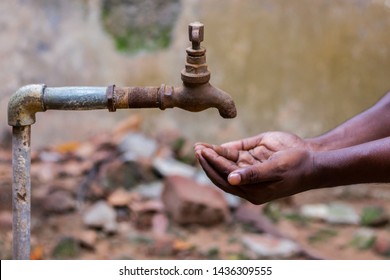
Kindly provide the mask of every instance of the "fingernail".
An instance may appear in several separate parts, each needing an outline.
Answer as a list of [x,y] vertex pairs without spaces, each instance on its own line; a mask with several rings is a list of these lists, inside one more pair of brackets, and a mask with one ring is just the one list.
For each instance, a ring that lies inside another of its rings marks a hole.
[[232,185],[236,185],[240,184],[241,181],[241,177],[239,173],[231,173],[228,177],[228,182]]
[[197,151],[195,151],[195,155],[198,160],[199,160],[199,159],[201,155],[201,151],[199,150]]
[[211,151],[213,151],[209,148],[205,148],[202,150],[202,154],[208,156],[206,155],[211,155]]

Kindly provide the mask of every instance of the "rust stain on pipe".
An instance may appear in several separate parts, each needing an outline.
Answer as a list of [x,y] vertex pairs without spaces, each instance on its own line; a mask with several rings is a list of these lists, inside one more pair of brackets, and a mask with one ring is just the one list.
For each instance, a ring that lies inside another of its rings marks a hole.
[[157,87],[129,87],[125,88],[128,93],[128,100],[129,108],[158,108],[158,99],[157,95],[159,88]]

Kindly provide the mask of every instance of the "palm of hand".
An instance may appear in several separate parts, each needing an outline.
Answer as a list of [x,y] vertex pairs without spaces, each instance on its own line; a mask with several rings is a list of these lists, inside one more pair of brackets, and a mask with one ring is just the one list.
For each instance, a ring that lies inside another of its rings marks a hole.
[[307,149],[308,146],[304,140],[296,135],[284,132],[267,132],[254,137],[249,138],[225,144],[221,146],[213,146],[212,149],[221,156],[236,163],[237,167],[243,167],[259,163],[269,159],[276,153],[289,149]]

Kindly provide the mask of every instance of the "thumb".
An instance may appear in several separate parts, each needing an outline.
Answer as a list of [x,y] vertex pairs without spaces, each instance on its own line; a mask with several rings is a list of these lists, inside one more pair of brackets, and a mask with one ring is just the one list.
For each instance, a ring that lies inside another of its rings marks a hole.
[[234,171],[229,174],[228,179],[229,184],[234,185],[238,185],[253,184],[271,181],[279,180],[280,176],[275,168],[275,166],[268,161],[253,165],[238,169]]

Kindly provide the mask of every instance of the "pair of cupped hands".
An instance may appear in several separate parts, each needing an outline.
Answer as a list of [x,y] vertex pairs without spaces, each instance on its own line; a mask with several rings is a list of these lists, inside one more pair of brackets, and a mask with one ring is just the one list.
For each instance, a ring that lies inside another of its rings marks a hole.
[[313,159],[313,153],[314,149],[310,142],[301,138],[296,135],[284,132],[267,132],[252,137],[227,143],[220,145],[213,145],[205,143],[197,143],[194,147],[196,157],[207,175],[215,185],[224,191],[243,198],[255,204],[261,204],[276,199],[289,196],[313,188],[312,175],[315,170]]

